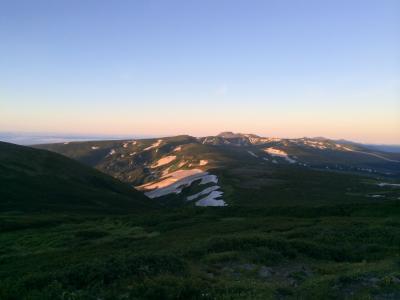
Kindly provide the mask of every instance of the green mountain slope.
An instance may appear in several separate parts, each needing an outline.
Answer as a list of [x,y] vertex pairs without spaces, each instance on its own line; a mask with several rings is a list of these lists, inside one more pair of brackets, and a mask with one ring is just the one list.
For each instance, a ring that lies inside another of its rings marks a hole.
[[338,142],[321,138],[315,139],[288,139],[266,138],[251,135],[226,132],[216,136],[198,138],[183,136],[138,140],[81,142],[61,144],[39,145],[39,147],[54,151],[88,164],[103,172],[143,190],[150,198],[158,198],[163,203],[172,203],[205,206],[235,205],[242,206],[264,206],[308,204],[312,205],[372,201],[394,200],[399,197],[399,189],[388,186],[379,186],[379,183],[397,183],[400,173],[400,159],[397,155],[368,150],[359,145]]
[[63,211],[120,212],[126,210],[133,211],[152,206],[152,202],[140,192],[111,177],[78,162],[52,152],[0,142],[0,211]]

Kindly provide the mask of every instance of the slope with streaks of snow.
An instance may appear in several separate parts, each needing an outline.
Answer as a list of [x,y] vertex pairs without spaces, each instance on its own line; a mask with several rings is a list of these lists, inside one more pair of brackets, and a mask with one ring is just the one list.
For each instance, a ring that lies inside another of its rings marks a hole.
[[[210,203],[221,204],[220,199],[226,204],[248,203],[268,196],[270,189],[273,197],[265,199],[266,203],[279,198],[274,190],[281,184],[295,180],[295,186],[302,187],[296,183],[300,178],[312,177],[316,169],[325,173],[338,171],[345,177],[344,173],[379,176],[400,177],[400,155],[369,150],[358,144],[335,141],[323,138],[311,138],[287,139],[264,137],[248,134],[225,133],[220,135],[200,138],[181,136],[152,139],[115,141],[73,142],[66,144],[43,145],[39,147],[60,153],[95,167],[99,170],[133,186],[138,186],[149,195],[162,201],[176,196],[178,200],[188,205]],[[306,192],[308,199],[313,199],[312,189]],[[297,177],[289,178],[289,174],[302,174]],[[198,195],[192,200],[188,202],[187,197]],[[382,178],[380,182],[391,181]],[[293,183],[287,189],[293,189]],[[239,202],[232,201],[240,197]]]
[[[188,201],[196,200],[197,206],[224,206],[227,204],[221,199],[217,199],[222,196],[223,192],[217,191],[220,187],[216,185],[218,182],[217,176],[210,174],[199,169],[192,169],[188,170],[179,170],[168,174],[162,177],[161,180],[144,184],[135,188],[145,191],[145,195],[151,198],[156,198],[172,194],[180,194],[184,188],[189,186],[194,182],[199,180],[199,185],[215,184],[210,187],[208,187],[196,194],[187,197]],[[204,195],[207,197],[200,198]],[[198,200],[197,201],[197,197],[202,199]]]

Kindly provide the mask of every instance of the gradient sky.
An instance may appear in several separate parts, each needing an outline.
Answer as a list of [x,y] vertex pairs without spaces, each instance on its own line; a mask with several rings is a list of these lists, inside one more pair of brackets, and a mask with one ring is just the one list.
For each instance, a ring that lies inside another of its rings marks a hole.
[[211,135],[225,130],[283,137],[321,136],[379,143],[400,143],[400,1],[396,0],[325,0],[278,0],[274,1],[232,0],[158,0],[105,1],[97,0],[0,0],[0,131],[18,131],[93,134],[172,135],[176,134]]

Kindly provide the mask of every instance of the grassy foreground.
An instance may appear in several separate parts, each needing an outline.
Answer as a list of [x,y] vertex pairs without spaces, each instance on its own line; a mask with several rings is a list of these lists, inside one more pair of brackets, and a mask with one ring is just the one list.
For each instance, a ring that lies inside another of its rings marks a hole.
[[366,204],[338,204],[334,206],[308,207],[281,207],[256,209],[247,207],[203,208],[188,207],[148,214],[136,215],[20,214],[2,214],[0,218],[0,299],[226,299],[400,299],[400,202],[389,202]]

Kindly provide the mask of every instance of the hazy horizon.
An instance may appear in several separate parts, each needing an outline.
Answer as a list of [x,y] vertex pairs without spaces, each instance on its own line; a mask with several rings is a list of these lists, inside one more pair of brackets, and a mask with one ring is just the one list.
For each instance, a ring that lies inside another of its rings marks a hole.
[[[129,134],[122,135],[118,134],[92,134],[68,133],[46,132],[0,132],[0,141],[30,146],[30,145],[70,142],[75,142],[107,140],[143,139],[162,138],[176,136],[172,134],[166,135],[159,134],[151,135]],[[273,137],[285,139],[286,138],[326,138],[332,140],[346,140],[340,138],[333,138],[326,136],[295,136],[291,137],[271,135],[262,135],[251,132],[235,132],[233,133],[250,134],[255,134],[262,137]],[[393,143],[389,144],[379,143],[372,143],[356,140],[347,140],[346,141],[358,143],[381,146],[400,146],[400,144]],[[180,135],[187,135],[196,137],[215,136],[222,132],[233,132],[229,130],[224,130],[213,134],[205,135],[193,135],[185,133],[177,134]]]
[[171,136],[185,133],[195,136],[215,135],[222,130],[288,138],[324,136],[328,138],[378,144],[400,144],[400,40],[399,1],[389,0],[378,1],[340,0],[328,2],[311,0],[303,1],[118,1],[30,1],[19,0],[0,2],[0,66],[0,131],[51,132],[59,134],[92,135],[131,135],[133,131],[136,136]]

